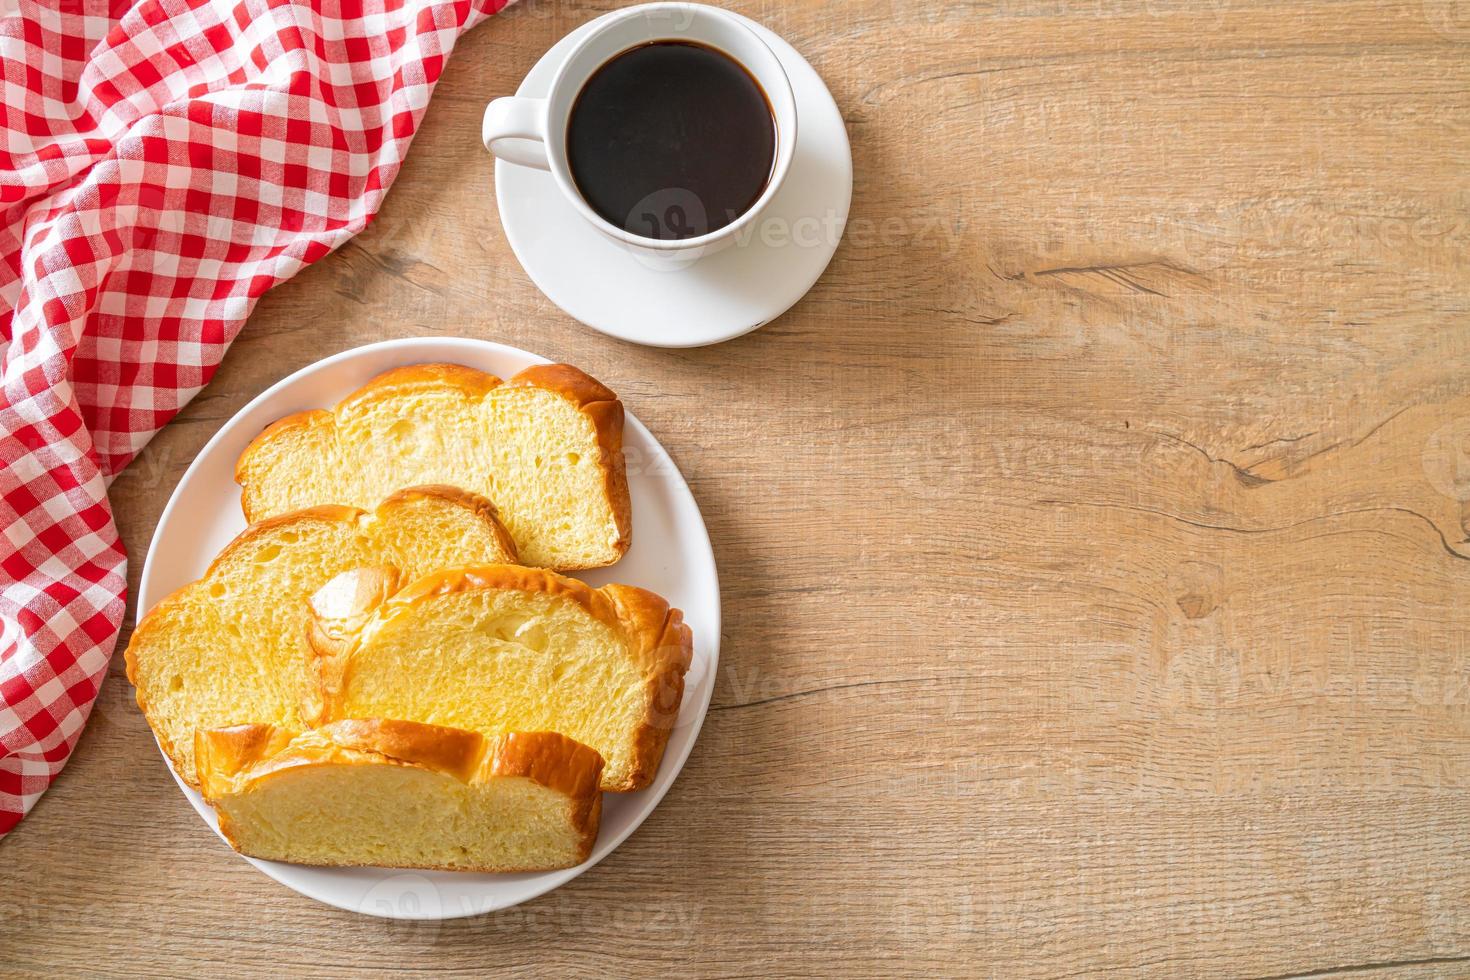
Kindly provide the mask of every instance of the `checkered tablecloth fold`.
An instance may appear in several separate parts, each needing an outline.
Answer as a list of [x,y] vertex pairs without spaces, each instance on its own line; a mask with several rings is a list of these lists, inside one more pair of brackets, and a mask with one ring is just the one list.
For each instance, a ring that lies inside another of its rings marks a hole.
[[342,244],[370,221],[397,172],[453,45],[463,32],[503,6],[506,0],[316,0],[144,0],[135,4],[72,0],[0,0],[0,440],[0,837],[14,827],[63,767],[87,719],[118,637],[125,604],[126,559],[106,496],[107,482],[206,384],[261,293]]

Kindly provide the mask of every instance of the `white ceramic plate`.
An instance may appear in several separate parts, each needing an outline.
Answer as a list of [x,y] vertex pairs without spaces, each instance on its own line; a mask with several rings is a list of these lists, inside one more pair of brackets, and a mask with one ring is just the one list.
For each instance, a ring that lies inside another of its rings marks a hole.
[[[611,852],[638,827],[668,791],[693,747],[711,698],[720,638],[720,604],[716,568],[705,525],[690,491],[672,461],[648,430],[629,413],[626,418],[625,447],[633,509],[633,545],[618,565],[578,576],[595,586],[617,581],[650,588],[683,610],[694,634],[694,655],[680,712],[654,785],[641,792],[605,795],[600,835],[589,860],[579,867],[547,873],[491,874],[324,868],[245,859],[269,876],[304,895],[342,909],[386,917],[414,919],[455,918],[503,909],[545,893],[586,871]],[[298,410],[332,406],[377,374],[397,366],[434,361],[464,364],[506,378],[523,368],[547,360],[513,347],[479,340],[435,338],[388,341],[341,353],[296,372],[258,396],[221,428],[188,468],[162,515],[147,556],[138,595],[139,616],[171,592],[201,576],[215,554],[245,527],[233,471],[238,454],[270,422]],[[215,813],[193,789],[178,784],[199,814],[217,832]],[[618,378],[603,378],[615,391]]]
[[[748,333],[781,315],[811,289],[835,253],[849,214],[853,175],[849,140],[840,111],[818,73],[791,45],[763,26],[740,17],[774,51],[789,77],[799,114],[797,143],[787,180],[749,236],[678,271],[649,265],[600,234],[570,205],[549,173],[497,160],[495,171],[497,204],[508,241],[525,270],[542,292],[570,316],[605,334],[640,344],[678,348],[714,344]],[[600,17],[570,33],[537,62],[517,90],[519,96],[543,97],[566,51],[601,22]]]

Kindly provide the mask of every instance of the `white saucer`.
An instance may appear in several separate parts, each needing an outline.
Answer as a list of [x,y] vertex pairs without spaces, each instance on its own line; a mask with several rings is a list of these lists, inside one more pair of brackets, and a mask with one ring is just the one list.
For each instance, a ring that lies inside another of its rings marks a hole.
[[[624,438],[635,533],[632,547],[616,566],[577,574],[591,585],[626,582],[649,588],[684,610],[696,643],[681,707],[653,785],[643,791],[605,795],[600,833],[589,860],[578,867],[546,873],[490,874],[307,866],[244,858],[258,870],[299,893],[345,910],[392,918],[446,919],[500,910],[538,896],[578,876],[609,854],[643,822],[670,788],[694,745],[713,692],[720,635],[720,600],[714,558],[699,508],[671,459],[643,425],[627,413]],[[382,342],[337,354],[300,370],[269,388],[228,421],[199,453],[176,488],[158,523],[143,569],[137,597],[138,618],[169,593],[201,576],[215,554],[245,527],[233,474],[236,457],[265,425],[295,411],[333,405],[381,372],[407,364],[441,361],[468,365],[504,378],[545,358],[511,347],[477,339],[425,338]],[[174,775],[183,793],[205,822],[219,832],[212,807]]]
[[[842,117],[829,91],[810,64],[786,42],[760,25],[741,17],[769,45],[782,62],[795,93],[799,117],[796,151],[787,180],[758,223],[752,236],[680,270],[654,269],[598,233],[565,201],[549,173],[497,160],[495,171],[497,201],[508,241],[531,279],[562,310],[592,328],[624,340],[660,347],[693,347],[723,342],[756,329],[785,312],[812,287],[834,254],[848,216],[852,187],[852,155]],[[531,70],[516,94],[542,98],[566,50],[601,21],[599,17],[561,40]]]

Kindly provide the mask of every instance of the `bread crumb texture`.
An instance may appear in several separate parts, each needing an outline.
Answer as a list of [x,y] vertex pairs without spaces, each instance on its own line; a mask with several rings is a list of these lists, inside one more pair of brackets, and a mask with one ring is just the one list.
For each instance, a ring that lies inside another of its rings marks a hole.
[[242,532],[216,559],[204,577],[164,599],[143,618],[124,655],[139,704],[176,770],[191,785],[198,785],[193,755],[195,730],[254,722],[301,728],[309,654],[306,638],[310,596],[337,574],[363,565],[393,564],[411,576],[466,562],[515,560],[488,504],[461,492],[428,488],[395,494],[372,514],[345,507],[316,508],[264,522]]
[[219,814],[221,830],[236,849],[252,857],[317,865],[362,865],[498,872],[569,868],[587,859],[597,834],[602,802],[597,784],[602,761],[594,751],[554,732],[517,733],[490,739],[455,729],[397,721],[366,720],[298,733],[272,726],[256,725],[200,733],[198,753],[205,795]]
[[[677,715],[692,649],[692,637],[679,612],[653,593],[620,585],[598,590],[551,572],[487,565],[441,572],[404,588],[369,615],[353,616],[350,610],[317,608],[314,636],[322,687],[330,692],[322,722],[348,718],[400,718],[492,734],[507,731],[555,730],[595,749],[605,758],[604,790],[636,790],[651,782]],[[344,574],[320,593],[323,598],[378,595],[374,589],[351,587],[351,580],[374,577],[373,569]]]
[[268,428],[243,454],[236,469],[249,521],[323,503],[366,506],[403,486],[444,483],[482,494],[495,504],[525,564],[567,570],[605,566],[618,560],[628,547],[631,531],[622,443],[623,411],[615,395],[590,377],[564,364],[530,368],[506,384],[490,375],[455,365],[419,365],[383,374],[330,411],[311,411],[288,417]]

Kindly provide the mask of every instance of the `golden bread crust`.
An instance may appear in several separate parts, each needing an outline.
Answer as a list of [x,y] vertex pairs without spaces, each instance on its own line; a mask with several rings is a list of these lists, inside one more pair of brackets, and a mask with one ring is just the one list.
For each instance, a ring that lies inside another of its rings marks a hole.
[[[471,731],[387,718],[339,721],[301,734],[270,725],[256,724],[197,732],[196,749],[204,797],[213,804],[226,796],[246,793],[277,773],[312,765],[403,765],[446,775],[470,786],[509,776],[529,779],[568,797],[573,803],[572,821],[582,840],[578,864],[589,856],[599,829],[601,810],[600,778],[604,763],[598,752],[556,732],[517,732],[487,738]],[[240,842],[226,812],[218,810],[220,831],[238,851]],[[439,870],[517,871],[541,869],[469,868],[424,865]]]
[[[313,409],[290,414],[269,424],[250,442],[237,460],[234,472],[234,478],[237,484],[243,484],[247,475],[248,465],[254,454],[260,447],[277,437],[281,432],[296,428],[308,429],[320,424],[331,417],[331,412],[321,409]],[[242,504],[247,522],[254,524],[258,522],[251,519],[250,513],[242,498]]]
[[576,579],[548,570],[508,564],[486,564],[465,566],[435,571],[405,585],[386,601],[387,610],[413,606],[435,597],[471,591],[499,589],[533,592],[572,599],[601,621],[617,630],[622,627],[615,609],[603,593]]
[[627,638],[628,652],[645,677],[649,710],[636,735],[632,771],[627,781],[603,785],[606,791],[640,790],[652,782],[676,719],[683,694],[683,680],[692,660],[693,636],[680,611],[652,592],[631,586],[609,585],[596,590],[578,580],[548,570],[500,564],[466,566],[433,572],[393,592],[398,571],[380,566],[345,572],[322,588],[312,600],[312,622],[308,633],[313,675],[323,678],[323,690],[329,690],[317,719],[324,721],[339,712],[350,659],[374,615],[382,619],[445,595],[481,590],[515,590],[571,599],[607,626]]
[[361,398],[385,397],[397,390],[431,388],[443,386],[457,388],[468,398],[478,398],[504,383],[499,377],[464,365],[428,362],[393,368],[372,378],[361,388],[343,399],[342,405],[354,404]]
[[135,690],[135,699],[176,772],[185,776],[180,748],[160,726],[154,725],[149,700],[139,681],[138,651],[147,648],[153,641],[155,632],[163,628],[166,612],[183,600],[184,594],[206,581],[237,553],[248,548],[258,540],[283,528],[310,523],[360,523],[365,520],[383,519],[394,508],[417,500],[436,497],[467,508],[490,527],[498,542],[509,556],[515,554],[514,542],[498,518],[494,506],[483,497],[458,488],[431,485],[401,490],[381,502],[372,514],[355,507],[324,505],[276,516],[251,525],[242,531],[217,554],[201,578],[174,591],[151,608],[136,627],[124,652],[125,674]]
[[453,728],[389,719],[352,719],[326,726],[320,733],[340,748],[358,752],[379,754],[402,764],[417,766],[450,775],[463,782],[470,782],[479,770],[486,747],[486,741],[475,733]]
[[[498,510],[492,501],[483,495],[454,486],[442,484],[428,484],[401,489],[390,495],[379,505],[379,509],[402,502],[413,502],[419,500],[435,498],[462,506],[472,511],[494,531],[498,545],[510,556],[518,557],[518,550],[514,540],[503,523]],[[323,505],[329,509],[334,505]]]
[[529,367],[517,373],[507,382],[508,386],[533,386],[556,392],[575,405],[593,420],[604,462],[602,469],[605,491],[611,502],[619,538],[617,547],[620,558],[632,544],[631,498],[627,483],[623,444],[624,408],[616,394],[594,378],[571,365],[556,363]]
[[[291,414],[269,425],[247,446],[235,464],[235,481],[246,487],[255,455],[282,431],[321,425],[335,426],[337,412],[366,403],[389,399],[415,389],[448,386],[460,390],[467,399],[482,398],[497,387],[536,387],[563,397],[592,421],[601,453],[601,477],[619,538],[613,546],[619,559],[631,545],[631,500],[627,483],[623,445],[624,407],[614,392],[588,374],[568,364],[535,365],[522,370],[507,381],[466,366],[448,363],[425,363],[396,368],[379,375],[342,400],[333,410],[317,409]],[[254,521],[248,492],[242,495],[242,505],[247,521]],[[571,571],[583,566],[568,566],[562,569]]]
[[684,677],[692,662],[693,640],[691,628],[683,621],[682,611],[671,607],[662,597],[641,588],[612,584],[601,589],[618,610],[619,617],[636,638],[635,644],[647,662],[647,698],[649,713],[637,734],[634,769],[629,782],[640,787],[651,784],[677,719],[684,691]]
[[250,724],[195,732],[195,750],[201,777],[208,773],[208,780],[201,779],[201,788],[206,796],[213,790],[221,790],[227,781],[233,779],[242,771],[280,754],[295,735],[289,730],[266,724]]
[[575,367],[564,363],[551,363],[530,366],[513,375],[505,384],[510,387],[537,387],[556,392],[579,407],[600,402],[614,402],[618,400],[616,394],[596,379]]
[[578,801],[573,820],[583,831],[583,860],[596,840],[601,810],[601,776],[605,762],[595,750],[559,733],[551,732],[513,732],[490,739],[491,750],[486,754],[480,779],[492,776],[523,776]]

